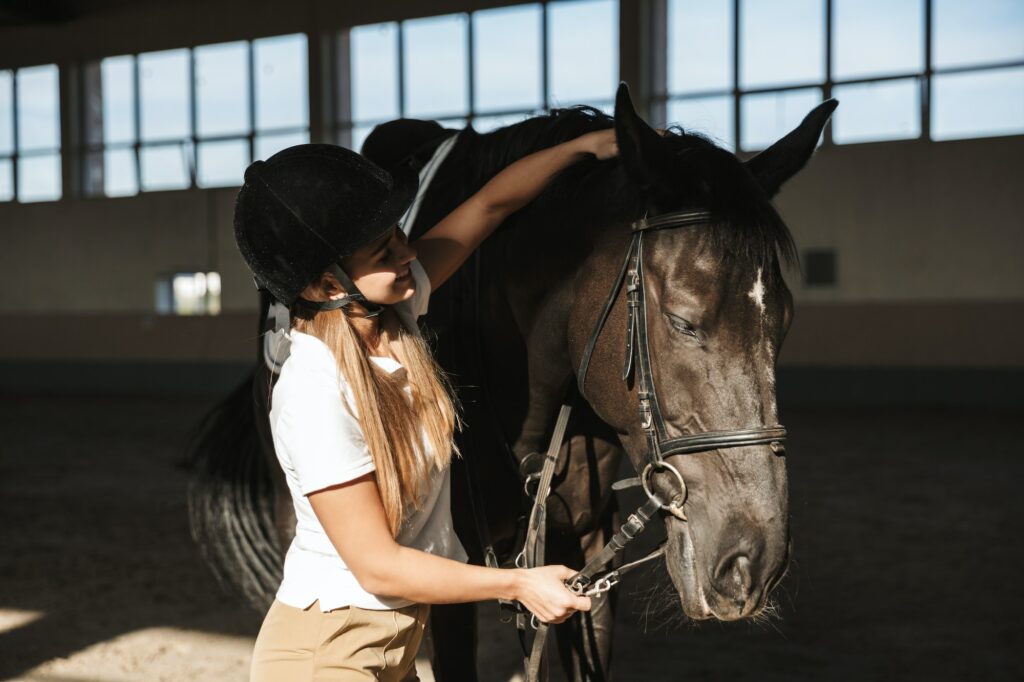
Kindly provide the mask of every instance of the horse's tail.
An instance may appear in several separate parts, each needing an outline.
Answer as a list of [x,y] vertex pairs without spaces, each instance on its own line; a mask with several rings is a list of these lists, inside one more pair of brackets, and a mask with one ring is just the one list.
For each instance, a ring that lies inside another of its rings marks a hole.
[[220,583],[230,590],[237,592],[256,609],[266,610],[281,580],[281,554],[275,523],[275,489],[269,465],[261,443],[254,389],[259,373],[255,371],[202,420],[190,451],[191,474],[188,489],[188,507],[192,536]]

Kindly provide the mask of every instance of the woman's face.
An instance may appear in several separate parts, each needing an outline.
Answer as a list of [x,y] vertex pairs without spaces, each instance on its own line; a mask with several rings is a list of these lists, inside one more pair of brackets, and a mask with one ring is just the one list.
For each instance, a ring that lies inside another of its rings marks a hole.
[[368,300],[381,304],[389,305],[411,298],[415,292],[415,283],[409,263],[416,258],[416,251],[408,242],[405,234],[400,228],[396,227],[372,243],[341,260],[341,266]]

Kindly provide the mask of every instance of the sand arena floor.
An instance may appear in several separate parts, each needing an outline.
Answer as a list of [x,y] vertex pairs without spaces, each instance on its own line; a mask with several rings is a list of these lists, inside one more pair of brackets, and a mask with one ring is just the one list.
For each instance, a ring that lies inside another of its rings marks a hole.
[[[1024,564],[1021,413],[880,410],[783,412],[792,437],[788,449],[795,562],[778,595],[778,617],[766,623],[677,625],[671,608],[652,608],[649,597],[666,579],[664,568],[632,574],[623,586],[616,635],[615,679],[619,681],[700,680],[1024,680],[1021,568]],[[0,679],[58,682],[245,681],[250,651],[261,617],[220,591],[191,545],[186,522],[182,449],[190,428],[211,403],[205,400],[8,397],[0,401]],[[495,604],[480,608],[483,680],[506,682],[517,678],[519,661],[512,631],[497,621]],[[424,659],[423,679],[432,679]]]

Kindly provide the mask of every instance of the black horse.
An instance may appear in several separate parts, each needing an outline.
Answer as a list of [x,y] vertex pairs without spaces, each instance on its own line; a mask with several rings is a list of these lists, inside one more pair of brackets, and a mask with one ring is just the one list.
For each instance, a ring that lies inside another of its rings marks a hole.
[[[518,550],[528,506],[520,474],[535,453],[544,450],[561,403],[568,398],[574,405],[548,507],[547,561],[581,566],[619,526],[612,484],[623,452],[640,468],[647,446],[637,409],[636,380],[622,380],[627,325],[625,293],[617,295],[594,349],[583,394],[574,391],[580,359],[629,246],[631,221],[688,208],[708,210],[711,218],[696,226],[650,233],[644,247],[648,339],[662,416],[669,436],[776,424],[775,359],[792,317],[792,301],[780,268],[795,257],[791,236],[769,200],[808,160],[836,102],[823,102],[789,135],[745,164],[703,137],[674,129],[661,136],[637,117],[624,85],[619,88],[614,119],[588,106],[559,110],[484,135],[463,129],[424,197],[410,235],[413,241],[515,159],[593,130],[616,127],[620,150],[618,159],[584,161],[564,171],[541,196],[502,225],[452,279],[434,293],[425,323],[442,366],[454,376],[467,426],[458,436],[464,459],[453,461],[453,517],[472,561],[483,564],[485,539],[506,564]],[[789,553],[787,477],[784,456],[765,444],[668,457],[686,481],[685,520],[666,514],[666,565],[683,612],[691,618],[731,620],[758,615],[787,568]],[[189,499],[193,532],[219,576],[263,609],[279,583],[281,556],[293,529],[289,499],[273,455],[266,414],[272,378],[261,357],[253,376],[208,417],[193,454],[196,467]],[[604,680],[609,673],[614,596],[595,598],[594,609],[555,628],[562,665],[571,679]],[[475,610],[470,604],[432,608],[435,676],[440,680],[475,680]],[[363,151],[401,148],[423,164],[446,136],[435,129],[398,124],[365,145]]]

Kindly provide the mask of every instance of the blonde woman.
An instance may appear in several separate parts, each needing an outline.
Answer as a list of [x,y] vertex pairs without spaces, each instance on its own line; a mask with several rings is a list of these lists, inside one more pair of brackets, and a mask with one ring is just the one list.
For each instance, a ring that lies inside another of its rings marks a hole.
[[283,580],[255,643],[251,680],[416,680],[415,659],[431,604],[501,599],[518,600],[543,622],[557,623],[590,606],[590,599],[572,594],[562,582],[574,572],[563,565],[529,569],[496,569],[466,564],[466,555],[452,529],[448,471],[458,419],[450,387],[417,329],[416,318],[427,310],[430,292],[447,280],[501,221],[537,196],[560,170],[589,155],[607,159],[618,153],[613,129],[588,134],[516,161],[411,245],[396,223],[415,197],[416,177],[410,170],[388,173],[356,153],[330,145],[299,145],[249,167],[235,207],[235,236],[240,251],[259,285],[291,309],[290,351],[272,395],[270,422],[275,448],[292,497],[297,521],[295,536],[285,558]]

